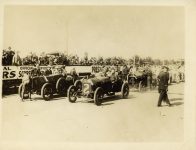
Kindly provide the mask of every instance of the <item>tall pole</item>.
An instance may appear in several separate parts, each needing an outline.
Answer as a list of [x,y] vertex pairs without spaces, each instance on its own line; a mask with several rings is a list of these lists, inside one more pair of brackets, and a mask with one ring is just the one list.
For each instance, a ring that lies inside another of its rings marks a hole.
[[68,50],[69,52],[68,48],[70,47],[68,45],[69,41],[68,43],[69,38],[68,25],[68,20],[66,23],[66,46],[67,56],[68,54]]
[[134,57],[134,67],[135,65],[135,55]]

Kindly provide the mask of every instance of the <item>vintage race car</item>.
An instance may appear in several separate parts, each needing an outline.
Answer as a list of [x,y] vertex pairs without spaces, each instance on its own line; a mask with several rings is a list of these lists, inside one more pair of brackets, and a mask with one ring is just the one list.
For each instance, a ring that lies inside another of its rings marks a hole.
[[157,84],[157,78],[156,74],[152,72],[138,71],[136,72],[134,73],[136,74],[129,74],[127,78],[128,78],[128,82],[130,86],[130,88],[138,88],[139,92],[141,89],[142,88],[146,88],[149,84],[150,88],[156,88]]
[[[82,86],[81,90],[77,87],[73,85],[69,87],[67,94],[68,94],[68,98],[71,103],[74,103],[77,99],[78,96],[84,96],[89,98],[94,99],[94,103],[97,105],[101,105],[103,99],[105,95],[106,95],[110,96],[115,94],[117,92],[121,92],[122,96],[122,98],[127,98],[129,94],[129,87],[128,83],[119,78],[115,81],[110,81],[112,80],[108,77],[93,77],[95,78],[86,79],[82,79],[84,80],[80,81],[80,85]],[[79,82],[78,80],[78,84],[79,86]]]
[[128,78],[127,76],[128,80],[129,85],[130,83],[130,87],[138,88],[139,90],[140,91],[142,87],[146,87],[147,85],[147,74],[145,72],[141,71],[137,71],[133,74],[128,74]]
[[[66,94],[68,88],[72,85],[74,85],[74,81],[72,76],[65,76],[58,74],[59,75],[42,76],[32,77],[30,80],[30,82],[25,89],[24,93],[24,97],[26,98],[30,98],[29,97],[28,93],[31,92],[31,93],[35,93],[42,96],[44,100],[49,100],[54,96],[52,95],[56,93],[62,96]],[[21,83],[18,90],[20,97],[22,97],[22,89],[23,87]],[[75,85],[77,88],[77,83]]]

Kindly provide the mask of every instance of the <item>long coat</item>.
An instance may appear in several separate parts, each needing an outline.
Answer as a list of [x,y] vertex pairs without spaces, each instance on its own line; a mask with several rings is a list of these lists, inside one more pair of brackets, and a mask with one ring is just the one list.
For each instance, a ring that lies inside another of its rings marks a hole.
[[167,90],[168,86],[169,77],[169,73],[167,72],[160,72],[158,76],[158,80],[159,82],[158,86],[158,90]]

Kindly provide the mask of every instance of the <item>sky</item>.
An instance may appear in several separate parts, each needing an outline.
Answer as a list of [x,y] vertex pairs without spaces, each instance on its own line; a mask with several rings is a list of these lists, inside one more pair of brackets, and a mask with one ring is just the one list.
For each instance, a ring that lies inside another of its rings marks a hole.
[[168,59],[173,59],[184,58],[185,44],[185,27],[184,8],[181,6],[24,6],[16,5],[14,6],[6,6],[4,12],[4,43],[3,47],[6,48],[10,46],[22,56],[26,56],[28,53],[33,52],[39,54],[44,51],[45,53],[54,52],[65,52],[69,54],[76,54],[83,57],[85,52],[87,52],[89,56],[96,56],[111,57],[115,56],[119,57],[130,58],[137,54],[143,57],[149,56],[153,58]]

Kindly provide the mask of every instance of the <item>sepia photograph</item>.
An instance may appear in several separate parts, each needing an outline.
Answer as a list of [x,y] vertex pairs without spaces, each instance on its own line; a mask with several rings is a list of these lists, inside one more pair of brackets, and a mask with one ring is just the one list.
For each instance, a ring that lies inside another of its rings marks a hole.
[[[188,78],[185,66],[187,62],[186,51],[186,8],[182,5],[59,5],[46,5],[7,4],[3,8],[3,26],[1,58],[2,75],[1,84],[1,139],[4,143],[4,150],[9,142],[38,143],[81,143],[86,144],[97,143],[102,144],[107,143],[186,143],[186,122],[186,103],[185,90]],[[178,146],[179,150],[186,149],[182,146]]]

